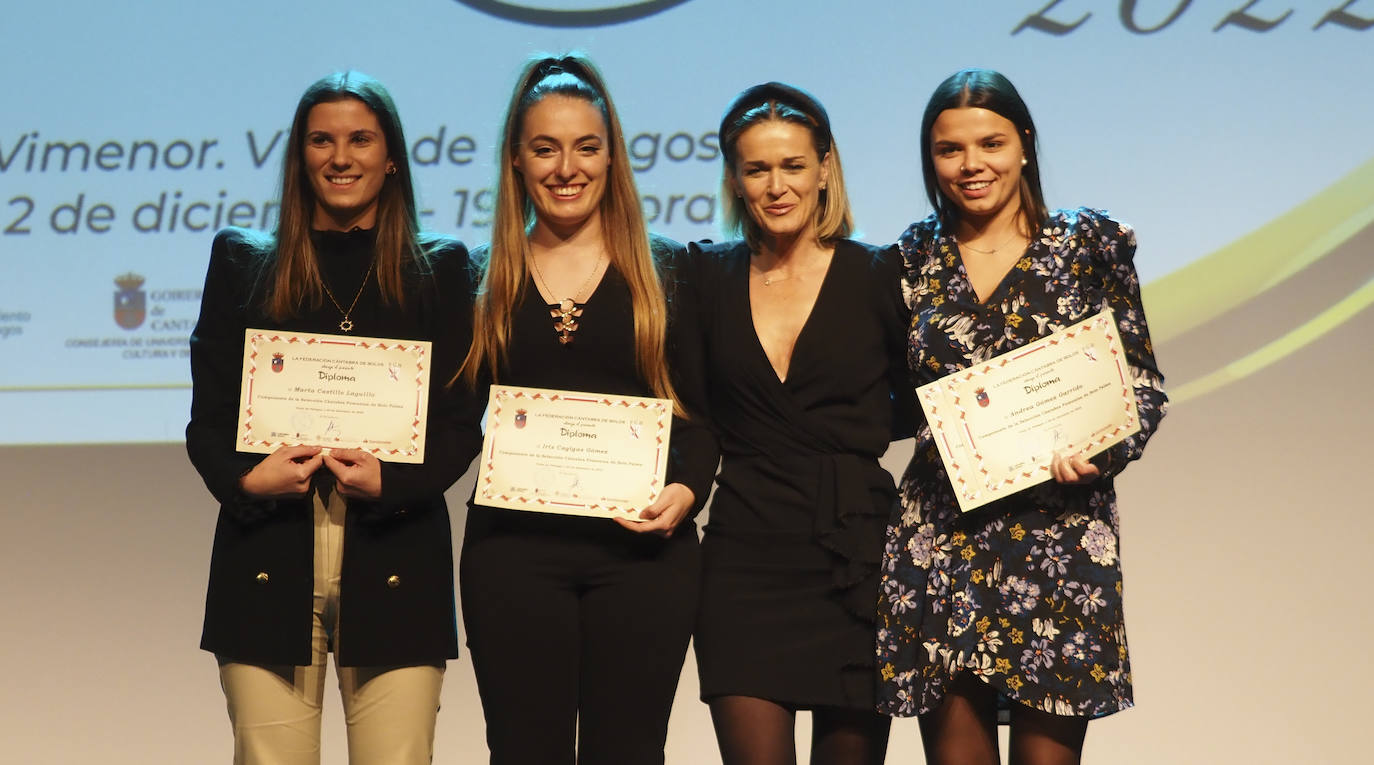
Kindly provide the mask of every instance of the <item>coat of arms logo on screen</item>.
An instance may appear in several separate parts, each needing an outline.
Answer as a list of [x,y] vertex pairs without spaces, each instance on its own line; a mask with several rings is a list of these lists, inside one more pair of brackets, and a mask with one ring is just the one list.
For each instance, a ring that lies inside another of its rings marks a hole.
[[146,315],[146,293],[140,289],[145,281],[144,277],[131,272],[115,277],[114,281],[119,288],[114,295],[114,318],[117,325],[127,330],[137,329],[144,322]]
[[461,4],[483,13],[505,20],[524,24],[553,27],[588,27],[607,26],[641,19],[684,3],[689,0],[623,0],[619,2],[612,0],[456,0]]

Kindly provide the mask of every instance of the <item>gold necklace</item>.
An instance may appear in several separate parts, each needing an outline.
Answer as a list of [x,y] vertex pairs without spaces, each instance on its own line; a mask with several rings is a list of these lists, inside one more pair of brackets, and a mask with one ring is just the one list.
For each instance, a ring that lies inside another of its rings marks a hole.
[[341,331],[346,333],[351,332],[354,325],[350,318],[351,312],[355,308],[363,290],[371,275],[375,262],[375,257],[370,263],[367,271],[348,309],[344,310],[329,288],[327,282],[321,273],[321,284],[330,300],[342,315],[342,319],[338,326]]
[[[577,295],[584,293],[599,270],[605,255],[603,251],[597,259],[590,273],[572,296],[563,298],[555,304],[550,304],[550,315],[554,320],[554,330],[559,336],[559,343],[565,345],[572,342],[574,333],[579,329],[580,325],[576,320],[584,314],[584,308],[576,299]],[[536,257],[531,254],[530,259],[534,266],[535,275],[548,294],[553,295],[553,290],[542,274]]]
[[977,253],[987,255],[993,255],[1014,240],[1022,237],[1021,232],[1015,232],[1000,244],[990,249],[984,249],[978,248],[961,241],[956,236],[955,241],[961,248],[970,250]]

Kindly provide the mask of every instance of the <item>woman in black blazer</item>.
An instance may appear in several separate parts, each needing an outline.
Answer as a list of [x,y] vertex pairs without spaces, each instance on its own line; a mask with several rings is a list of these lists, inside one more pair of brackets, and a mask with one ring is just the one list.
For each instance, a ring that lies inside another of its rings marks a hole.
[[[420,234],[405,140],[392,98],[380,83],[355,71],[331,75],[310,86],[297,106],[283,165],[280,221],[273,234],[228,228],[215,237],[198,324],[191,340],[193,399],[186,449],[219,505],[201,647],[216,654],[235,737],[235,762],[319,763],[320,711],[328,652],[334,653],[348,726],[351,763],[429,763],[444,664],[458,655],[449,519],[443,495],[480,449],[480,434],[459,424],[469,420],[463,390],[445,388],[470,342],[471,308],[466,249],[457,240]],[[247,328],[432,341],[433,347],[425,461],[414,465],[383,462],[364,450],[287,445],[266,456],[235,451],[244,333]]]

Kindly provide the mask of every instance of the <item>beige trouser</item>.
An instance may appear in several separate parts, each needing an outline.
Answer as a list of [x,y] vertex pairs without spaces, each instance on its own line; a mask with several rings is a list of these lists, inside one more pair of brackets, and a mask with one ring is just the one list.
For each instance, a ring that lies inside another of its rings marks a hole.
[[[312,666],[242,664],[220,657],[220,675],[235,739],[234,765],[319,765],[321,749],[321,715],[328,651],[338,651],[339,588],[344,537],[345,502],[332,492],[327,504],[314,494],[315,547],[313,657]],[[336,667],[346,724],[350,765],[428,765],[432,760],[434,735],[444,668],[442,664],[434,666],[374,667]]]

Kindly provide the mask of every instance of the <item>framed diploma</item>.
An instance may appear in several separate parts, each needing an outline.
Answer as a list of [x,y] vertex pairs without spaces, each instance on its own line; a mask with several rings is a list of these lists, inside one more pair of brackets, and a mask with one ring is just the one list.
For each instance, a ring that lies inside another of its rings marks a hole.
[[639,520],[637,514],[656,499],[664,484],[671,428],[672,405],[670,400],[494,385],[491,390],[475,500],[482,505],[529,511]]
[[1050,464],[1055,453],[1092,456],[1140,430],[1131,376],[1110,309],[1052,335],[917,388],[917,394],[962,512],[1050,479]]
[[244,452],[269,453],[282,446],[303,445],[365,449],[386,462],[423,463],[431,352],[430,342],[247,329],[245,336],[236,449]]

